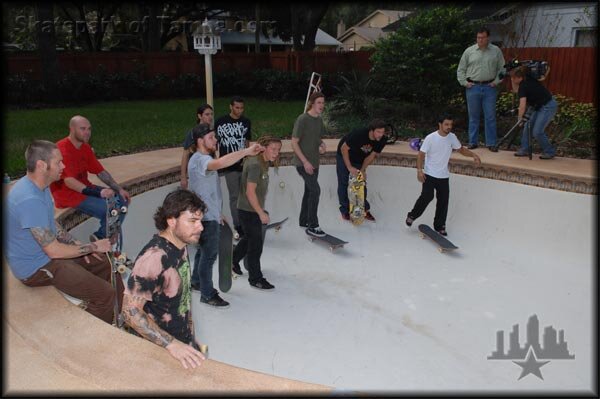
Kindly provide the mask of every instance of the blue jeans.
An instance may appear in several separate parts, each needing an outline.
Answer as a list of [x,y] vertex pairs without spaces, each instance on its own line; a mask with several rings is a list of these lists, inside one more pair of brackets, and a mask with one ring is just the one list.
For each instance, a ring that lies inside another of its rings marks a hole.
[[[349,182],[349,175],[350,173],[345,164],[341,153],[336,153],[336,170],[338,182],[338,191],[339,209],[342,214],[348,214],[349,212],[348,186]],[[367,199],[367,186],[365,182],[364,194],[365,196],[365,211],[369,211],[370,205]],[[360,169],[362,165],[351,165],[356,168]]]
[[[107,210],[106,203],[106,199],[92,196],[88,196],[75,208],[84,213],[100,220],[100,228],[93,234],[99,239],[106,238],[106,216]],[[117,203],[119,207],[128,204],[120,194],[117,194]],[[119,217],[120,222],[122,226],[126,213],[121,213]]]
[[318,181],[318,173],[319,169],[315,168],[312,175],[307,174],[303,166],[296,167],[297,171],[304,181],[304,192],[301,205],[301,209],[299,219],[299,225],[308,227],[309,228],[314,228],[319,227],[318,215],[317,214],[320,196],[320,187]]
[[551,144],[545,132],[545,129],[553,118],[557,111],[558,105],[553,96],[552,99],[538,110],[534,112],[524,127],[521,140],[521,147],[520,152],[528,152],[529,144],[530,146],[528,135],[528,129],[532,129],[531,134],[537,141],[542,148],[542,153],[550,155],[555,155],[556,150]]
[[482,111],[484,116],[485,140],[487,147],[495,146],[497,137],[496,120],[496,109],[497,89],[486,84],[475,84],[470,89],[466,88],[466,96],[469,118],[469,126],[468,130],[469,140],[469,144],[478,145],[479,129],[479,123]]
[[201,295],[204,299],[209,300],[218,292],[213,286],[213,267],[214,263],[217,258],[219,249],[220,227],[219,221],[202,221],[203,229],[198,245],[194,261],[194,269],[191,278],[191,283],[200,286]]

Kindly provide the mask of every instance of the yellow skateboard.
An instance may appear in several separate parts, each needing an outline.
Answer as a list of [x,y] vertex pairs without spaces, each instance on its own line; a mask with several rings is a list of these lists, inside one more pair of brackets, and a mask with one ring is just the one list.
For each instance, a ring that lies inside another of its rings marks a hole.
[[363,223],[366,214],[364,205],[365,199],[365,182],[363,174],[359,171],[356,177],[349,175],[348,193],[349,205],[349,215],[351,220],[354,225],[359,225]]

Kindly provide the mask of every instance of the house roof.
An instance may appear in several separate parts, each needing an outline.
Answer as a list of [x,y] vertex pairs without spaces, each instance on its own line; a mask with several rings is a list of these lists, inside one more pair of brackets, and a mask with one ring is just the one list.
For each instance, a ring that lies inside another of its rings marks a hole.
[[[221,43],[230,45],[234,44],[251,45],[255,45],[255,33],[251,31],[246,31],[242,32],[236,31],[223,31],[221,34]],[[343,44],[319,28],[315,37],[315,44],[318,46],[340,46]],[[292,41],[284,41],[279,37],[272,37],[268,38],[261,34],[260,37],[260,43],[264,45],[292,45]]]
[[385,35],[381,28],[367,28],[354,26],[349,29],[342,35],[337,40],[341,41],[345,40],[353,34],[357,34],[368,41],[372,43],[376,41],[380,38]]
[[357,27],[359,26],[370,19],[375,15],[379,13],[383,14],[393,19],[397,19],[403,16],[407,13],[407,11],[397,10],[383,10],[379,9],[374,11],[356,24],[353,26]]

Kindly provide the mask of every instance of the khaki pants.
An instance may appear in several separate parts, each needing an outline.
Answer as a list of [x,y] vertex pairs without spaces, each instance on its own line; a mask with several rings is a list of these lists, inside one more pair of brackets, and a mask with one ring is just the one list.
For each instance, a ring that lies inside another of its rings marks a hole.
[[118,296],[119,312],[121,311],[124,286],[120,273],[115,276],[117,283],[117,294],[111,286],[111,268],[106,254],[101,254],[102,261],[88,254],[89,265],[82,257],[70,259],[53,259],[28,278],[21,280],[26,286],[35,287],[53,285],[59,290],[69,295],[87,302],[87,307],[86,311],[108,323],[112,323],[114,310],[114,302]]

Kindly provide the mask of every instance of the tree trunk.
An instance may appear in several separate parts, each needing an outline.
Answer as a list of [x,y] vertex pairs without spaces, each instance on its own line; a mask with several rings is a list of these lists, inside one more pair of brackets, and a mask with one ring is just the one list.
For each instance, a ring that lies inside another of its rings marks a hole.
[[56,90],[56,84],[58,80],[58,62],[56,48],[56,39],[54,23],[54,4],[51,2],[40,2],[36,4],[37,20],[41,22],[37,26],[38,49],[42,67],[42,80],[43,84],[46,89],[45,93],[45,101],[51,102]]
[[256,26],[255,35],[255,53],[260,53],[260,35],[262,28],[261,30],[260,15],[260,5],[256,3],[255,8],[255,21],[256,23],[255,28]]

